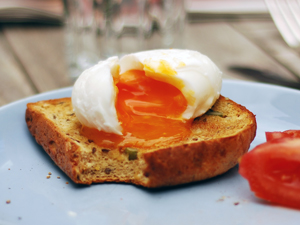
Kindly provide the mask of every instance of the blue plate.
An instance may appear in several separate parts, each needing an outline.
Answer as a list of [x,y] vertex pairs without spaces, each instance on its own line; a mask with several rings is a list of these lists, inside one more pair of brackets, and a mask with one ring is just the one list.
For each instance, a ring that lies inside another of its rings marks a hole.
[[[230,225],[241,224],[262,224],[266,225],[299,224],[300,218],[300,211],[288,208],[272,205],[256,198],[250,190],[247,182],[238,173],[238,166],[222,175],[208,180],[175,187],[150,190],[135,185],[110,183],[87,186],[74,184],[53,162],[39,145],[35,141],[28,131],[25,121],[26,103],[46,99],[65,97],[71,95],[71,87],[59,90],[38,95],[18,101],[0,108],[0,224],[24,224],[28,225],[39,224],[47,225],[60,224],[68,225],[79,224],[101,224],[105,225],[128,224],[164,225],[169,224],[214,224]],[[257,136],[251,145],[251,149],[258,144],[265,141],[264,131],[280,131],[290,129],[300,129],[300,92],[295,90],[276,86],[242,81],[224,80],[222,94],[245,106],[256,115],[258,125]],[[46,178],[50,171],[51,179]]]

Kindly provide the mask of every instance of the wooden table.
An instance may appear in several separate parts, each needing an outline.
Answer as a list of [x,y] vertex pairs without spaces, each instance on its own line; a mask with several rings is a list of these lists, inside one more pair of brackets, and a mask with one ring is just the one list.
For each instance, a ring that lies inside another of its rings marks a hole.
[[[276,73],[290,80],[297,80],[295,75],[300,76],[300,58],[298,53],[287,46],[278,32],[271,18],[267,16],[266,18],[234,19],[220,19],[213,21],[206,20],[190,23],[186,26],[185,35],[185,48],[197,50],[209,56],[218,66],[224,73],[224,79],[238,79],[258,81],[254,78],[245,77],[240,74],[229,69],[229,67],[234,65],[245,66],[262,70],[268,70]],[[72,83],[69,79],[68,72],[64,55],[64,26],[13,25],[3,24],[0,27],[0,106],[4,105],[22,98],[44,92],[72,85]]]

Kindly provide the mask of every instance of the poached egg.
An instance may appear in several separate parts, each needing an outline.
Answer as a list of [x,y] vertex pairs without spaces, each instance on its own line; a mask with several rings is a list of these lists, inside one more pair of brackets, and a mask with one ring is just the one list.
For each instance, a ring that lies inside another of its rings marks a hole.
[[222,73],[214,63],[206,56],[196,51],[173,49],[164,50],[162,49],[139,52],[126,55],[120,59],[116,56],[100,62],[82,73],[75,83],[72,93],[72,102],[75,114],[83,126],[82,133],[88,136],[99,132],[112,142],[127,137],[133,137],[144,140],[154,139],[179,135],[188,135],[193,119],[203,114],[212,107],[219,97],[222,85]]

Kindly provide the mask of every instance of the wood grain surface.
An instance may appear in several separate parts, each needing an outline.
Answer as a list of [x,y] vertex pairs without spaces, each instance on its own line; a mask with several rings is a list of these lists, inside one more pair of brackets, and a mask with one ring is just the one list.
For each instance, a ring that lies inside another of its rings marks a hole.
[[[297,51],[288,47],[283,40],[270,17],[260,19],[224,20],[199,22],[187,23],[184,34],[184,48],[197,50],[211,58],[224,73],[224,79],[235,79],[259,81],[259,79],[245,76],[229,69],[232,66],[243,66],[263,70],[271,71],[286,79],[297,81],[297,77],[300,77],[300,58]],[[64,26],[18,25],[2,24],[0,27],[0,106],[31,95],[73,85],[69,78],[65,57]]]

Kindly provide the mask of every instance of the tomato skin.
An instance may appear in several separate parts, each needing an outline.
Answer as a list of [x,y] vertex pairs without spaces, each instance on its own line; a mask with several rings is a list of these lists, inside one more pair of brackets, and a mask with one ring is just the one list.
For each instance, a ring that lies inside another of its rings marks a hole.
[[287,131],[279,132],[281,131],[269,132],[265,132],[267,142],[276,139],[289,137],[294,138],[300,138],[300,130],[285,130]]
[[248,180],[251,189],[255,194],[258,197],[274,203],[296,208],[300,208],[300,139],[288,138],[281,138],[261,144],[256,147],[241,158],[239,166],[239,172],[244,178]]

